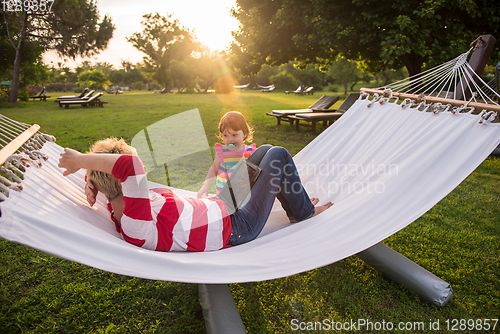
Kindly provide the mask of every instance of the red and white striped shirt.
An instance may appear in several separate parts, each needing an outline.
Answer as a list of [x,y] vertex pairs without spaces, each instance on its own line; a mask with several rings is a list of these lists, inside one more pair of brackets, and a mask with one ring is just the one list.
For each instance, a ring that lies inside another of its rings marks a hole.
[[164,188],[158,188],[149,190],[145,171],[142,162],[137,156],[123,155],[118,159],[113,168],[112,175],[121,180],[123,196],[125,205],[119,230],[124,240],[137,246],[156,251],[205,251],[218,250],[225,247],[231,235],[231,220],[225,204],[222,200],[215,198],[199,199],[191,198],[183,199],[174,194],[171,190]]

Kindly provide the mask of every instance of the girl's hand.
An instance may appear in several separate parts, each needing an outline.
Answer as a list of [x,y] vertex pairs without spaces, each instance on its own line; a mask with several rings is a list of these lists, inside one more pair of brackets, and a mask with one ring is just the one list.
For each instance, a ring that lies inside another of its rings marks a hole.
[[80,159],[83,154],[75,150],[69,148],[65,148],[63,153],[60,156],[58,167],[66,169],[63,173],[64,176],[67,176],[77,171],[81,168],[80,165]]
[[98,191],[94,186],[91,181],[87,181],[85,187],[85,194],[88,202],[91,207],[95,204]]
[[197,197],[198,199],[203,198],[207,198],[208,196],[208,187],[203,186],[199,191],[198,190]]

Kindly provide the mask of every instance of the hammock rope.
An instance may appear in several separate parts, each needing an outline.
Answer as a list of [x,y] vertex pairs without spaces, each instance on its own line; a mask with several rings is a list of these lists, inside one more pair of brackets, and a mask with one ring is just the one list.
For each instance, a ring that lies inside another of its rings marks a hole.
[[423,93],[427,96],[432,96],[457,99],[458,93],[465,97],[467,92],[471,92],[471,96],[470,101],[480,103],[499,105],[493,99],[500,100],[500,95],[481,78],[473,69],[467,60],[473,48],[466,52],[447,62],[441,65],[431,68],[413,76],[395,82],[386,86],[377,88],[376,89],[396,91],[400,93],[414,94],[418,95]]
[[4,175],[0,174],[0,201],[4,201],[9,195],[10,190],[21,191],[22,187],[21,183],[27,167],[33,165],[41,168],[41,160],[47,160],[48,156],[40,151],[44,143],[48,141],[55,142],[55,137],[37,132],[40,128],[37,124],[31,125],[13,120],[5,116],[0,114],[0,171]]

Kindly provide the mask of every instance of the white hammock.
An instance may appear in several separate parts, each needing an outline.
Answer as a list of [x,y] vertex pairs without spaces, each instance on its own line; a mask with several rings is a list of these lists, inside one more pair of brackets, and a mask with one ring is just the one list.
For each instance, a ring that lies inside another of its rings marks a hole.
[[[83,193],[84,179],[83,171],[65,178],[57,166],[61,147],[53,143],[46,143],[42,150],[51,158],[40,168],[30,167],[25,175],[22,192],[11,191],[8,199],[1,203],[0,236],[63,258],[115,273],[150,279],[197,283],[230,283],[267,280],[290,275],[327,265],[357,253],[379,242],[408,225],[427,211],[451,191],[477,167],[500,142],[500,124],[487,122],[478,115],[444,112],[425,112],[391,103],[367,105],[368,100],[358,100],[346,114],[302,150],[294,159],[301,172],[302,181],[311,195],[335,202],[333,207],[316,217],[293,225],[289,224],[279,205],[275,205],[268,223],[261,236],[252,242],[220,251],[200,253],[169,253],[150,251],[133,246],[120,239],[109,217],[103,196],[98,198],[97,209],[88,207]],[[180,196],[195,196],[195,194],[180,190],[175,190]]]

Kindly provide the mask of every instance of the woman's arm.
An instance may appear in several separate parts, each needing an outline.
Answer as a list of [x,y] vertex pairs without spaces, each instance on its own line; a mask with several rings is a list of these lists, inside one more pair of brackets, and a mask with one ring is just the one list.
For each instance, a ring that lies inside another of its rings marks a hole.
[[64,176],[67,176],[77,171],[82,168],[100,171],[105,173],[112,174],[113,167],[116,162],[120,157],[120,154],[83,154],[75,150],[69,148],[65,148],[63,153],[61,154],[58,166],[65,169],[63,173]]

